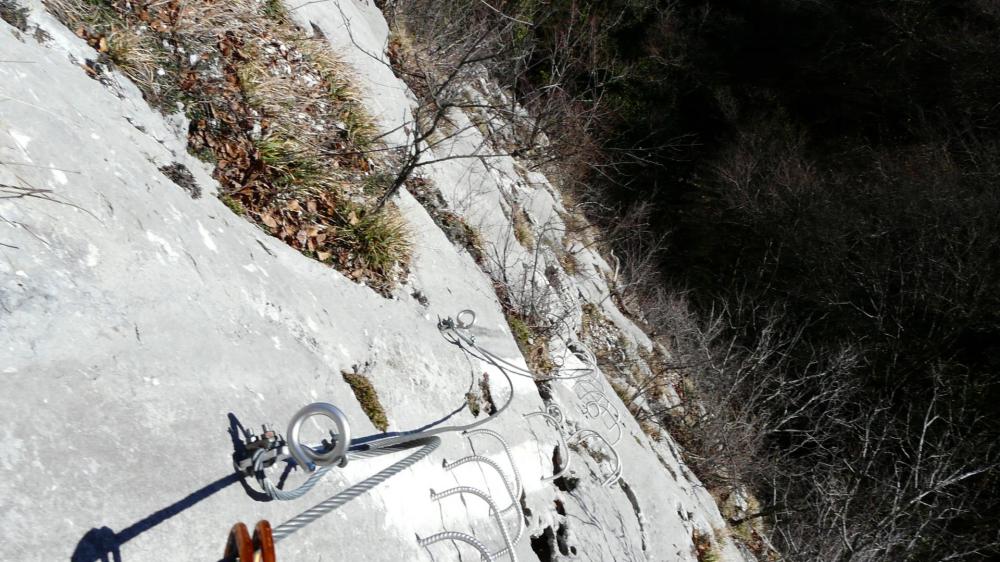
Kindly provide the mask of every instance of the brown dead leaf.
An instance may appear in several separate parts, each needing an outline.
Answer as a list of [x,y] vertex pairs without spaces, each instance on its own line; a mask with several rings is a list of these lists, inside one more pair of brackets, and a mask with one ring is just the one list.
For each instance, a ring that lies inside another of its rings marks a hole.
[[184,75],[180,83],[179,88],[185,91],[188,91],[194,88],[197,83],[198,79],[198,75],[194,71],[188,70]]
[[106,37],[101,37],[98,42],[98,52],[105,53],[109,52],[109,45],[108,41]]
[[317,203],[316,201],[311,199],[311,200],[307,201],[306,206],[308,212],[311,213],[316,213],[318,208]]
[[277,229],[278,224],[274,217],[269,213],[261,215],[261,221],[272,230]]
[[286,210],[293,212],[300,212],[301,208],[300,203],[295,198],[288,203]]
[[348,222],[353,226],[358,224],[359,220],[355,212],[352,209],[348,215]]
[[332,254],[330,252],[320,251],[318,252],[317,253],[317,257],[320,261],[324,261],[324,262],[330,258]]

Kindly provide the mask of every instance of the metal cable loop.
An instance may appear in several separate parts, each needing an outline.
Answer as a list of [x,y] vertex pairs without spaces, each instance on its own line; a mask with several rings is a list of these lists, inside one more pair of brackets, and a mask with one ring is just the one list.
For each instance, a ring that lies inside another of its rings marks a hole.
[[[476,313],[470,309],[464,309],[457,314],[455,318],[455,323],[458,328],[467,329],[473,327],[477,319]],[[463,317],[471,317],[468,321],[463,321]]]
[[283,490],[277,487],[266,474],[263,464],[264,450],[258,450],[253,457],[254,465],[253,465],[257,480],[264,492],[274,500],[284,501],[288,501],[300,498],[312,489],[318,482],[333,466],[324,466],[315,471],[299,486],[292,490]]
[[[570,372],[576,374],[541,377],[529,370],[513,363],[483,348],[477,344],[474,337],[468,336],[458,331],[470,327],[449,318],[439,322],[439,328],[451,342],[459,345],[465,349],[472,355],[482,360],[489,361],[501,369],[506,370],[518,375],[540,381],[559,380],[570,380],[582,378],[592,375],[594,371],[593,367],[568,369]],[[451,337],[448,336],[447,332],[451,332]]]
[[[394,447],[431,436],[451,432],[468,432],[490,422],[505,411],[513,401],[514,393],[513,382],[505,370],[494,362],[508,385],[508,395],[506,400],[492,415],[468,424],[437,427],[429,430],[413,430],[368,442],[356,448],[351,446],[350,426],[344,413],[334,405],[326,403],[313,403],[302,408],[294,415],[289,424],[287,441],[290,453],[297,464],[313,474],[295,490],[280,490],[268,477],[262,464],[263,459],[254,455],[254,470],[262,490],[275,500],[289,501],[300,498],[314,487],[320,478],[326,474],[334,463],[344,466],[349,458],[362,458],[379,455],[364,452]],[[305,420],[316,415],[320,415],[335,421],[337,432],[333,434],[334,446],[331,450],[315,449],[301,443],[300,436],[301,427]],[[520,493],[520,479],[508,448],[499,435],[494,433],[504,447],[513,468]],[[472,327],[476,320],[475,312],[468,310],[459,314],[465,317],[472,316],[462,324]],[[466,347],[460,345],[465,352]]]
[[[338,423],[338,430],[342,431],[336,438],[336,447],[343,445],[348,447],[348,452],[340,458],[339,462],[342,467],[349,459],[374,457],[385,453],[380,451],[387,449],[398,451],[400,446],[431,436],[449,432],[470,431],[490,421],[507,409],[513,399],[513,384],[509,376],[502,372],[508,384],[509,392],[507,400],[493,415],[469,424],[457,426],[446,426],[424,431],[415,430],[391,437],[375,440],[356,446],[351,446],[349,440],[350,430],[345,418]],[[327,472],[331,469],[333,465],[325,465],[315,470],[303,484],[293,490],[281,490],[271,480],[266,473],[262,464],[262,457],[259,453],[254,456],[254,468],[258,482],[265,493],[274,500],[287,501],[298,499],[310,491]],[[333,463],[338,461],[330,451],[324,453],[302,444],[298,440],[298,428],[295,428],[294,438],[303,451],[303,457],[310,459],[317,458],[322,459],[331,458]],[[298,412],[292,420],[300,425],[305,419],[317,414],[307,406]],[[290,430],[288,439],[290,450],[294,450],[291,446],[293,435]],[[335,406],[324,404],[339,412]],[[342,438],[346,434],[348,439]]]
[[[587,378],[591,375],[596,376],[596,358],[588,348],[578,342],[567,343],[566,348],[579,359],[587,363],[588,368],[571,370],[582,372],[578,375],[562,376],[540,378],[526,368],[516,365],[478,345],[473,337],[465,335],[461,330],[466,330],[475,324],[475,313],[470,310],[463,310],[456,317],[456,321],[449,318],[439,321],[439,329],[447,340],[457,345],[472,356],[488,361],[498,368],[502,373],[508,370],[518,375],[525,376],[537,381],[558,380],[573,380],[574,393],[583,402],[581,411],[586,417],[593,419],[602,418],[606,429],[616,429],[616,435],[612,442],[593,430],[580,430],[566,438],[561,430],[564,419],[562,411],[554,405],[550,405],[546,420],[555,424],[566,453],[566,463],[559,472],[543,479],[544,482],[561,476],[567,469],[572,456],[567,445],[576,437],[593,435],[600,439],[612,453],[615,461],[615,468],[612,475],[601,484],[606,486],[622,473],[621,459],[614,447],[622,439],[621,413],[608,398],[596,378]],[[458,317],[465,317],[472,314],[472,319],[467,322],[463,321]],[[543,412],[535,412],[525,416],[546,414]]]
[[557,404],[551,403],[546,406],[546,412],[551,416],[558,420],[559,424],[563,424],[565,420],[564,414],[561,409]]

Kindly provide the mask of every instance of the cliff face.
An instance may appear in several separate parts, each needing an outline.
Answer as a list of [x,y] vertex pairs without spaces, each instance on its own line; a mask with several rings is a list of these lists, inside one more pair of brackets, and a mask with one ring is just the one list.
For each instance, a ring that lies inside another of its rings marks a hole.
[[[330,401],[348,414],[355,437],[378,433],[341,372],[363,372],[378,393],[391,432],[418,428],[451,415],[454,423],[476,420],[465,406],[470,388],[482,388],[482,373],[496,402],[509,394],[498,370],[442,339],[437,320],[470,308],[477,313],[476,343],[519,365],[525,362],[494,292],[497,279],[530,287],[565,313],[567,338],[577,333],[587,302],[636,347],[652,344],[612,303],[605,278],[613,269],[582,243],[573,251],[578,264],[568,273],[548,243],[523,246],[514,241],[516,220],[525,220],[539,241],[562,227],[562,200],[543,175],[522,172],[511,158],[451,160],[426,167],[425,175],[441,192],[444,205],[477,229],[486,250],[484,264],[451,243],[424,206],[404,190],[397,201],[412,236],[413,255],[405,281],[387,298],[274,239],[220,202],[210,168],[187,153],[187,122],[152,110],[129,79],[111,71],[99,82],[80,67],[97,53],[33,1],[25,4],[24,31],[0,21],[0,313],[3,432],[0,537],[11,560],[197,560],[218,557],[231,524],[266,519],[277,525],[321,499],[387,466],[389,460],[357,461],[330,473],[305,500],[258,502],[232,475],[233,433],[266,422],[280,427],[307,402]],[[557,433],[540,419],[522,417],[547,406],[533,380],[513,375],[511,406],[487,426],[508,441],[525,489],[526,534],[516,547],[518,556],[594,560],[697,560],[693,536],[709,537],[717,559],[740,559],[711,497],[681,462],[669,437],[656,442],[644,434],[601,376],[594,381],[622,415],[619,423],[589,416],[578,382],[553,381],[548,404],[558,404],[571,428],[623,434],[615,447],[624,468],[621,482],[602,488],[611,461],[582,447],[559,453],[572,456],[572,491],[541,479],[552,473]],[[501,481],[473,466],[446,472],[440,463],[477,452],[510,466],[497,444],[452,434],[431,457],[279,544],[279,559],[446,560],[473,552],[446,542],[420,548],[415,538],[446,530],[472,531],[494,551],[503,543],[484,505],[455,498],[432,502],[429,492],[464,485],[487,490],[506,507]],[[321,31],[334,51],[353,67],[363,101],[390,143],[397,142],[413,96],[381,60],[388,31],[379,11],[363,2],[307,3],[291,13],[300,26]],[[438,150],[460,152],[480,145],[473,126]],[[303,481],[300,471],[291,473],[289,485]]]

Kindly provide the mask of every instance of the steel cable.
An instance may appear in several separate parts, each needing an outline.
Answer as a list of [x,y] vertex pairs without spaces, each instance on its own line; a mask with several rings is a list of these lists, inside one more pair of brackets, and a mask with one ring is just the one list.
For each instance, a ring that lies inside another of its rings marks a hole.
[[418,462],[437,449],[441,442],[440,437],[430,436],[411,441],[407,443],[361,452],[357,458],[366,458],[399,452],[419,447],[414,453],[354,485],[322,501],[311,508],[304,511],[280,525],[273,530],[274,541],[277,542],[286,538],[309,524],[358,497]]

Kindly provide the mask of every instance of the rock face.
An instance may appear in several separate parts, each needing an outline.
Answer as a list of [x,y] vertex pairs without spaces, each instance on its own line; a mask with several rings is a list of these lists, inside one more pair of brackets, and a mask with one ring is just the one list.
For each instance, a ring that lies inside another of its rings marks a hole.
[[[32,1],[26,21],[50,35],[44,44],[0,21],[0,413],[0,498],[0,541],[9,560],[216,560],[232,523],[267,519],[276,524],[387,465],[393,458],[354,462],[331,473],[304,500],[264,503],[232,474],[233,436],[267,421],[281,428],[298,408],[313,401],[333,402],[349,416],[355,437],[377,433],[340,373],[362,365],[385,407],[390,432],[422,427],[453,414],[452,422],[472,422],[465,395],[488,371],[495,401],[508,396],[501,373],[441,338],[436,322],[465,308],[477,311],[476,342],[513,362],[524,364],[487,275],[467,252],[452,245],[420,204],[405,192],[398,203],[412,229],[415,251],[408,281],[390,300],[283,245],[218,202],[208,168],[185,152],[185,123],[150,110],[135,87],[118,74],[107,85],[89,78],[78,64],[96,54]],[[652,442],[624,412],[620,443],[624,483],[600,487],[609,465],[582,451],[570,451],[575,489],[541,480],[553,472],[554,429],[523,414],[545,408],[534,381],[514,375],[512,406],[488,425],[508,441],[524,484],[527,530],[515,550],[521,559],[642,560],[696,560],[691,535],[725,528],[713,501],[677,457],[671,442]],[[429,492],[465,484],[489,491],[503,508],[509,503],[498,478],[472,466],[445,472],[440,463],[476,452],[509,466],[496,442],[452,434],[431,457],[279,544],[279,560],[445,560],[474,557],[471,549],[447,542],[420,548],[415,538],[446,530],[472,532],[494,551],[503,544],[484,504],[453,498],[433,502]],[[491,274],[521,272],[534,255],[510,241],[511,223],[499,211],[515,196],[536,226],[558,221],[559,198],[542,176],[527,187],[509,159],[488,170],[476,159],[436,164],[428,173],[450,205],[480,229],[490,248],[510,248],[486,265]],[[343,1],[340,10],[329,3],[308,3],[293,13],[303,26],[321,30],[336,51],[355,67],[372,112],[389,131],[411,103],[406,89],[385,66],[362,52],[381,53],[388,32],[380,13],[366,3]],[[604,313],[640,344],[646,337],[610,304],[602,275],[562,276],[554,298],[602,302]],[[585,416],[571,382],[555,381],[551,393],[573,426],[607,430]],[[588,270],[610,271],[600,257],[585,250],[579,256]],[[735,547],[719,533],[718,559],[740,559]],[[291,473],[289,484],[302,482],[301,472]],[[344,31],[349,20],[354,42]]]

